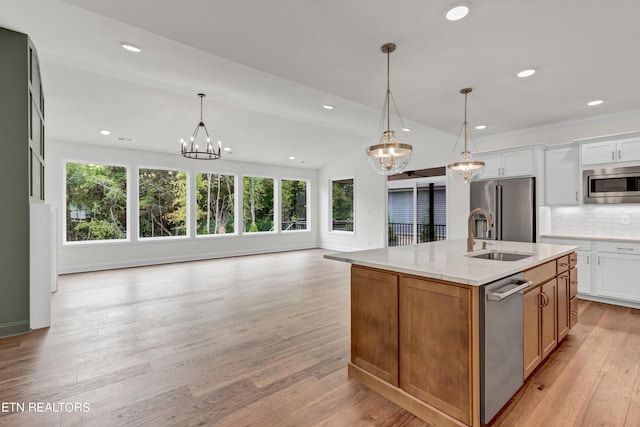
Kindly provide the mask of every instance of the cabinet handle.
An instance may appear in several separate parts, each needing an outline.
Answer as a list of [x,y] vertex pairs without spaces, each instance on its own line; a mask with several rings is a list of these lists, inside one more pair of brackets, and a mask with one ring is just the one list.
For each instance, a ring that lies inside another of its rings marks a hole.
[[578,315],[578,311],[571,311],[571,314],[574,315]]
[[634,248],[633,248],[618,247],[615,249],[619,250],[632,251],[634,251]]
[[615,151],[612,151],[611,159],[614,160],[615,160]]
[[590,257],[588,254],[586,261],[587,264],[590,264]]
[[621,157],[621,150],[618,150],[618,158],[620,161]]
[[543,294],[542,292],[538,294],[539,304],[539,308],[541,308],[545,306],[544,297],[544,292]]
[[579,201],[578,196],[578,191],[576,191],[576,202],[578,202]]
[[570,277],[566,275],[562,275],[560,276],[559,277],[559,278],[564,279],[565,279],[565,280],[569,278]]
[[576,284],[579,282],[575,281],[570,281],[571,284]]
[[543,306],[547,306],[548,305],[550,300],[548,294],[547,296],[546,292],[541,292],[541,295],[542,293],[544,299],[544,303]]
[[504,177],[505,173],[505,169],[503,166],[502,170],[502,174]]
[[567,266],[570,264],[566,263],[559,263],[559,266]]
[[600,256],[598,256],[597,259],[597,264],[600,265]]

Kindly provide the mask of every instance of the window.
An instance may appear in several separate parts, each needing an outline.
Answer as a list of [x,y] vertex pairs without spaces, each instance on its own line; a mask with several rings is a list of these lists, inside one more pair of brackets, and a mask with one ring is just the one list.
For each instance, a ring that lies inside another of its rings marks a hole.
[[125,167],[79,163],[66,163],[66,242],[97,240],[121,240],[127,238],[127,171]]
[[354,178],[346,178],[344,179],[332,179],[331,184],[332,216],[331,231],[341,231],[354,232]]
[[197,235],[225,234],[233,234],[235,231],[234,227],[235,223],[235,176],[211,173],[196,173],[196,207]]
[[139,169],[139,237],[155,237],[182,236],[186,235],[187,180],[185,171],[150,169]]
[[307,215],[307,181],[303,180],[295,180],[283,179],[281,182],[281,213],[282,211],[281,227],[281,231],[308,230]]
[[274,178],[253,177],[245,176],[243,179],[243,216],[244,230],[246,233],[274,231]]

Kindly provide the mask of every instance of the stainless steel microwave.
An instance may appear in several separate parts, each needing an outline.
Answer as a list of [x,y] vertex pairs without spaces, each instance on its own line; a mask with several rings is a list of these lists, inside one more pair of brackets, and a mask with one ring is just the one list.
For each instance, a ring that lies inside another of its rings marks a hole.
[[623,167],[619,168],[597,169],[583,171],[583,178],[584,204],[610,204],[633,203],[640,203],[640,167]]

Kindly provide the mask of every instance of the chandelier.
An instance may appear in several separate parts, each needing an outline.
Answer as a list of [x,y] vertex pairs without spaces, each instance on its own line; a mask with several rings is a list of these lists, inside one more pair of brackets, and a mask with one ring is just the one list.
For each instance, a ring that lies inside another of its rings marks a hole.
[[[464,107],[464,120],[462,128],[458,136],[458,140],[461,134],[464,130],[464,151],[461,153],[462,157],[460,161],[451,163],[447,165],[447,168],[450,176],[457,181],[467,183],[477,178],[482,174],[485,163],[482,161],[473,161],[467,146],[467,137],[470,133],[468,129],[467,116],[467,96],[473,90],[470,88],[463,88],[459,92],[464,95],[465,100]],[[457,140],[456,145],[457,147],[458,141]]]
[[387,124],[386,129],[382,133],[379,143],[368,147],[366,151],[369,157],[369,162],[373,169],[377,172],[384,175],[392,175],[401,172],[407,165],[411,159],[413,150],[410,144],[401,143],[397,138],[394,131],[390,129],[390,105],[392,99],[397,114],[400,119],[401,127],[405,128],[389,87],[390,63],[390,53],[396,50],[396,45],[392,43],[388,43],[381,46],[381,51],[387,55],[387,88],[380,126],[380,130],[383,130],[385,114]]
[[[199,93],[200,101],[200,112],[201,110],[200,120],[191,136],[187,142],[182,138],[180,139],[181,151],[182,156],[194,159],[200,159],[213,160],[221,158],[221,143],[219,140],[216,149],[212,146],[210,135],[203,121],[203,99],[206,95],[202,93]],[[202,147],[200,147],[197,138],[201,127],[206,135],[206,139]]]

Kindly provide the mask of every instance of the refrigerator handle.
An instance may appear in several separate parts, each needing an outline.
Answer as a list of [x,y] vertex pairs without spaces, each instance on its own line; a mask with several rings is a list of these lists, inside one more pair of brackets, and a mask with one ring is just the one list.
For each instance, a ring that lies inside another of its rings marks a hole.
[[494,227],[493,228],[492,240],[500,240],[501,227],[500,220],[501,220],[500,215],[500,209],[501,205],[499,189],[501,187],[497,184],[494,188],[494,196],[493,219],[492,217]]
[[498,240],[503,240],[502,216],[503,212],[503,187],[502,185],[498,185],[498,194],[499,198],[498,205],[498,212],[497,214],[499,218],[498,225],[499,225],[498,236]]

